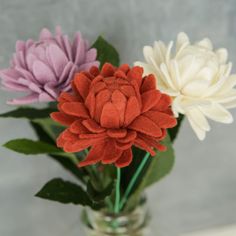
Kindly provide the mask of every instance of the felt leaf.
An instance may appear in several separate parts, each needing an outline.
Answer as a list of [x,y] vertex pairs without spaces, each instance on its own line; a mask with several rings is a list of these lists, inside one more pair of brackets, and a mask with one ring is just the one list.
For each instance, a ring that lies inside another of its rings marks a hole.
[[115,66],[119,66],[119,55],[115,48],[102,37],[100,35],[92,46],[92,48],[96,48],[97,50],[97,60],[100,61],[100,68],[102,68],[103,64],[107,62],[108,62],[114,65]]
[[44,130],[51,138],[51,139],[56,140],[60,133],[64,131],[65,127],[60,124],[57,122],[56,122],[50,118],[45,118],[47,119],[36,119],[30,122],[33,123],[40,125]]
[[87,192],[91,199],[95,202],[99,202],[104,201],[106,197],[110,196],[112,193],[113,188],[114,190],[114,181],[109,184],[109,185],[102,189],[100,189],[98,190],[91,181],[92,180],[88,181],[87,186]]
[[184,119],[184,115],[180,114],[178,118],[177,119],[177,124],[174,128],[168,129],[168,133],[170,137],[172,143],[174,142],[177,137],[178,134],[182,123]]
[[49,118],[50,113],[56,111],[56,109],[51,107],[52,108],[47,108],[39,109],[27,107],[21,107],[11,111],[7,112],[2,114],[0,114],[0,117],[5,118],[25,118],[31,120],[45,118]]
[[58,148],[54,145],[49,144],[41,141],[35,141],[28,139],[15,139],[10,141],[9,141],[3,145],[5,147],[16,152],[17,152],[28,155],[29,154],[53,154],[58,153],[62,154],[63,152],[62,150]]
[[53,201],[55,201],[66,204],[72,203],[73,204],[87,206],[92,206],[93,204],[87,193],[78,185],[68,181],[65,181],[59,178],[55,178],[57,179],[53,179],[44,185],[43,187],[35,196],[45,199]]
[[[134,188],[135,190],[131,195],[129,199],[126,204],[126,209],[131,209],[139,200],[141,195],[147,187],[159,181],[171,171],[173,167],[174,163],[174,152],[171,141],[169,136],[168,135],[162,143],[167,147],[167,151],[163,152],[158,152],[157,150],[156,156],[152,157],[149,157],[148,161],[139,178]],[[134,155],[134,159],[136,158]]]
[[[78,160],[75,155],[71,154],[68,153],[67,156],[63,156],[55,154],[52,154],[48,156],[57,162],[65,169],[68,171],[78,179],[84,183],[86,182],[85,180],[87,176],[87,174],[83,168],[77,168]],[[55,145],[55,142],[47,132],[42,128],[40,124],[33,122],[30,123],[40,141],[42,141]],[[76,153],[76,155],[80,156],[80,153]]]

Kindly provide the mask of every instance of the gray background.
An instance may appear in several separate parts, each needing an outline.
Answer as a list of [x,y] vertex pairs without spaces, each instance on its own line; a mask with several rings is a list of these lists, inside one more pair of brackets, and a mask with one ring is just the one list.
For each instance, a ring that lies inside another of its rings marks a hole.
[[[60,24],[65,32],[70,34],[79,29],[92,43],[98,34],[102,34],[119,50],[122,61],[130,63],[138,59],[142,59],[142,47],[146,44],[151,44],[156,39],[162,39],[168,41],[175,38],[178,31],[186,31],[194,41],[209,35],[217,47],[225,47],[229,49],[230,59],[236,64],[236,0],[230,0],[136,0],[93,0],[58,0],[0,0],[0,67],[7,67],[16,39],[37,38],[40,29],[45,26],[53,30],[56,25]],[[154,218],[151,224],[156,236],[175,236],[195,230],[236,223],[236,159],[235,155],[236,123],[230,125],[212,124],[212,129],[204,142],[199,142],[186,122],[182,129],[176,144],[176,165],[171,175],[163,181],[149,189],[148,193]],[[69,236],[82,235],[79,220],[80,209],[71,205],[63,205],[38,199],[33,196],[41,187],[47,181],[54,177],[72,178],[60,166],[43,156],[28,157],[11,152],[0,147],[0,236]],[[34,137],[33,133],[25,121],[9,119],[0,119],[0,140],[1,144],[13,138],[28,137]],[[0,91],[0,112],[13,109],[5,104],[5,100],[15,95]]]

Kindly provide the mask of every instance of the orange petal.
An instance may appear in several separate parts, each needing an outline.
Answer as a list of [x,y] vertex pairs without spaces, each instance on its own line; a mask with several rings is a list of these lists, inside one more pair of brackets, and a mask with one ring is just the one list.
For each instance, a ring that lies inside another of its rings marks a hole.
[[92,119],[88,119],[86,120],[85,120],[82,122],[85,127],[90,131],[94,133],[101,133],[105,131],[105,129],[103,128],[97,123],[93,120]]
[[109,164],[113,163],[121,156],[122,152],[122,150],[116,148],[115,143],[115,141],[113,140],[109,140],[111,141],[108,141],[104,147],[104,151],[102,159],[102,163],[105,164]]
[[156,78],[154,77],[155,76],[151,74],[149,75],[143,79],[143,82],[141,88],[141,92],[143,93],[150,90],[156,89]]
[[72,116],[67,115],[61,112],[54,112],[50,114],[50,116],[53,120],[58,122],[63,125],[67,126],[74,122],[77,118]]
[[121,70],[125,73],[127,73],[128,72],[130,68],[128,64],[123,64],[118,68]]
[[133,141],[137,136],[137,132],[132,130],[128,130],[127,135],[123,138],[119,138],[119,140],[118,141],[122,143],[127,143]]
[[107,102],[103,107],[101,116],[100,120],[101,126],[107,128],[119,128],[119,114],[117,110],[114,105],[110,102]]
[[132,96],[132,98],[131,96],[127,102],[126,110],[125,114],[125,118],[124,122],[125,126],[128,126],[139,114],[140,116],[140,108],[137,98],[134,96]]
[[85,160],[79,163],[79,167],[84,167],[84,166],[96,164],[97,162],[101,161],[103,155],[104,149],[104,145],[103,143],[99,143],[101,144],[94,145],[89,152]]
[[169,107],[172,103],[171,97],[165,94],[162,94],[162,95],[157,104],[156,104],[154,108],[155,110],[164,111],[169,108]]
[[63,148],[65,152],[73,153],[75,152],[79,152],[87,148],[93,144],[94,142],[94,140],[83,139],[79,139],[79,140],[73,143],[69,141],[65,143],[64,147]]
[[95,96],[93,92],[90,92],[87,97],[85,101],[85,104],[88,109],[90,113],[90,115],[93,119],[94,118],[95,112]]
[[173,128],[177,123],[176,119],[172,116],[169,115],[162,112],[156,111],[148,111],[143,114],[143,115],[147,117],[159,126],[159,127],[164,128]]
[[103,139],[107,137],[107,136],[106,132],[101,133],[96,134],[86,133],[88,134],[83,133],[79,135],[80,138],[87,139]]
[[74,83],[76,87],[77,90],[84,100],[87,97],[89,90],[91,82],[91,80],[86,76],[82,73],[77,73],[75,76]]
[[100,119],[103,107],[108,101],[110,101],[111,96],[111,92],[108,90],[104,90],[100,92],[99,92],[96,97],[95,102],[96,100],[96,108],[94,108],[95,110],[95,120],[98,122],[100,122]]
[[79,97],[75,96],[70,93],[66,92],[62,92],[59,97],[58,100],[58,102],[70,102],[68,101],[73,102],[71,101],[75,102],[78,102],[80,100]]
[[151,154],[153,156],[157,155],[156,154],[156,153],[146,142],[139,138],[137,138],[134,143],[135,146],[141,149],[145,150]]
[[102,68],[100,73],[105,77],[109,77],[114,75],[115,69],[115,68],[112,64],[108,63],[105,63]]
[[155,140],[156,139],[149,137],[151,136],[145,136],[147,135],[140,134],[139,137],[139,139],[143,140],[145,143],[151,147],[158,149],[160,151],[165,151],[166,149],[166,147],[165,146],[160,144],[159,141]]
[[142,133],[155,137],[159,137],[162,133],[161,129],[158,127],[156,123],[155,123],[151,120],[145,116],[142,115],[138,117],[129,125],[128,129],[129,128]]
[[88,110],[87,109],[84,105],[83,103],[77,102],[68,102],[64,103],[61,107],[61,108],[66,114],[82,118],[89,118]]
[[133,87],[134,86],[128,85],[124,85],[120,87],[121,92],[127,97],[130,98],[128,97],[135,96],[136,95],[135,91]]
[[127,134],[127,130],[125,129],[110,129],[106,131],[108,132],[107,133],[109,137],[114,138],[124,138]]
[[119,90],[115,90],[112,94],[112,95],[111,99],[113,104],[116,108],[119,114],[120,121],[120,125],[123,125],[124,121],[125,112],[127,100],[126,98]]
[[115,165],[120,168],[128,166],[132,161],[133,156],[131,148],[123,152],[119,159],[116,161]]
[[98,67],[94,66],[92,66],[89,71],[92,75],[96,77],[100,72]]
[[134,141],[123,143],[119,142],[119,140],[117,140],[117,142],[115,144],[117,149],[126,150],[129,148],[131,148],[134,142]]
[[127,79],[127,76],[125,72],[121,70],[118,69],[114,74],[115,77],[118,78]]
[[131,68],[127,75],[128,79],[133,80],[135,80],[140,88],[142,82],[143,68],[139,66],[133,66],[135,67]]
[[81,120],[77,120],[75,121],[71,124],[69,128],[70,132],[77,134],[89,133],[89,129],[88,131],[87,128],[83,125]]
[[161,93],[157,90],[150,90],[146,92],[145,92],[141,95],[142,103],[142,112],[145,112],[149,110],[153,107],[154,107],[157,102],[158,102],[161,97]]

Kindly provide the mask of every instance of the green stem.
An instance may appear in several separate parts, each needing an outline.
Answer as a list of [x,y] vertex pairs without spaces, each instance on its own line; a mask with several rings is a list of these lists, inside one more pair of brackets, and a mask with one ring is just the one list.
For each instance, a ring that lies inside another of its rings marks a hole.
[[120,206],[120,192],[121,176],[121,169],[117,167],[117,177],[116,184],[115,199],[115,203],[114,210],[115,214],[118,214],[120,209],[119,204]]
[[138,167],[129,184],[128,185],[128,186],[121,201],[119,208],[121,210],[126,202],[131,192],[132,191],[135,184],[138,179],[139,176],[147,162],[149,157],[150,153],[146,153],[146,154],[141,163]]

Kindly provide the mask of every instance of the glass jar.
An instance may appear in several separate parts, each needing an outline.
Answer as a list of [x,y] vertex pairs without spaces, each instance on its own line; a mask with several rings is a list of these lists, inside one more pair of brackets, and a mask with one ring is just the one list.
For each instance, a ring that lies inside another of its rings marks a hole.
[[83,221],[86,235],[89,236],[116,236],[114,235],[121,236],[150,236],[148,225],[150,218],[145,198],[131,211],[126,213],[115,214],[107,213],[104,211],[95,211],[89,208],[86,208],[83,213]]

